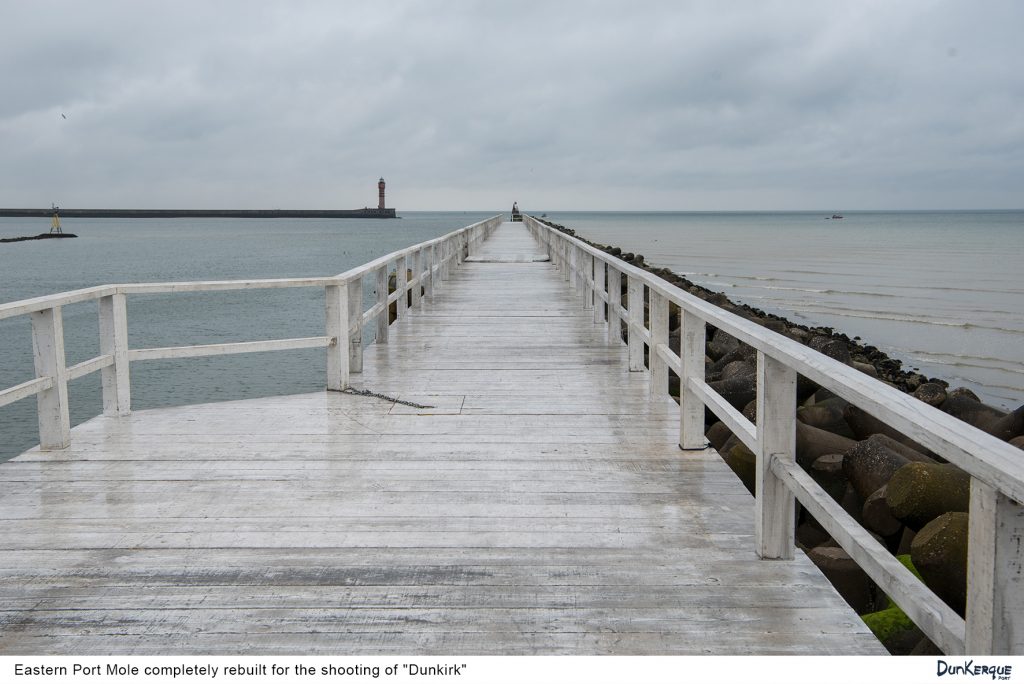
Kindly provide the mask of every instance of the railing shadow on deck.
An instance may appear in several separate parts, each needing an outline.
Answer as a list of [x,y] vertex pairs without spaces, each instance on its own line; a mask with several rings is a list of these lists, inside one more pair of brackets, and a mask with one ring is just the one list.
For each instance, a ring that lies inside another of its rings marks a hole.
[[[41,451],[67,448],[71,440],[68,389],[69,382],[96,372],[102,372],[103,415],[124,416],[131,413],[130,364],[139,361],[326,347],[327,351],[327,389],[339,391],[349,386],[351,374],[362,371],[362,331],[372,325],[377,343],[387,343],[391,304],[395,303],[397,319],[405,318],[409,305],[420,308],[449,277],[452,268],[462,264],[501,223],[502,216],[496,216],[444,235],[391,253],[340,274],[328,277],[121,284],[105,285],[1,304],[0,319],[25,315],[31,318],[35,378],[0,391],[0,406],[36,396]],[[324,288],[326,325],[324,336],[140,349],[128,348],[127,296],[139,294],[302,288]],[[62,306],[99,300],[100,356],[67,367],[64,343]],[[376,300],[368,310],[362,310],[365,278],[373,278]],[[395,291],[389,294],[389,274],[395,271]]]
[[[535,238],[545,245],[552,262],[593,313],[594,323],[607,323],[610,343],[619,343],[621,324],[626,323],[629,371],[645,371],[644,351],[647,346],[652,395],[667,395],[669,369],[680,378],[680,449],[707,449],[704,430],[706,406],[756,455],[754,542],[760,559],[791,560],[795,552],[795,501],[799,501],[859,565],[938,647],[948,654],[1024,654],[1024,505],[1024,460],[1018,449],[837,361],[796,342],[702,300],[660,278],[551,227],[527,214],[523,220]],[[971,474],[966,621],[921,582],[858,523],[796,463],[796,390],[798,373],[862,409]],[[727,333],[757,350],[757,415],[753,424],[705,382],[705,337],[707,324]],[[680,355],[669,347],[669,303],[679,306],[681,322]],[[645,323],[644,298],[649,302],[649,327]],[[621,300],[623,278],[627,281],[625,307]]]

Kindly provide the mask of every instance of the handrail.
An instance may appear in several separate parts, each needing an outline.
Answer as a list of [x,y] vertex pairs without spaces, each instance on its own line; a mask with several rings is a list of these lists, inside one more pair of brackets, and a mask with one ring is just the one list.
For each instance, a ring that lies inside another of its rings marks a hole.
[[[680,447],[686,450],[707,448],[703,432],[705,406],[718,416],[756,456],[755,534],[758,556],[767,559],[792,559],[795,551],[794,508],[796,499],[824,519],[819,521],[868,574],[945,653],[1024,653],[1024,582],[1020,570],[1024,562],[1024,506],[1024,459],[1018,449],[837,361],[781,335],[709,303],[643,269],[615,257],[525,214],[526,227],[547,247],[551,261],[582,296],[584,308],[594,308],[594,322],[608,321],[610,341],[620,340],[619,320],[626,323],[630,370],[643,370],[643,344],[648,344],[652,394],[667,394],[667,370],[672,369],[680,379]],[[795,464],[796,374],[804,376],[874,416],[972,475],[967,619],[963,619],[894,559],[832,501],[830,496]],[[753,424],[708,385],[704,380],[705,326],[714,326],[757,350],[757,419]],[[669,302],[679,307],[682,326],[679,356],[669,350],[667,323]],[[622,279],[627,280],[627,306],[619,303]],[[644,324],[644,290],[649,301],[650,328]]]
[[[130,363],[139,361],[323,347],[327,348],[327,389],[341,390],[349,386],[350,374],[362,371],[362,329],[376,320],[377,343],[386,343],[392,302],[396,308],[396,319],[406,316],[410,295],[415,307],[430,299],[454,266],[461,265],[502,222],[500,215],[390,253],[337,275],[321,277],[109,284],[0,304],[0,319],[24,315],[31,317],[36,377],[0,391],[0,407],[35,395],[37,402],[41,450],[63,449],[70,445],[70,422],[67,396],[69,382],[95,372],[102,372],[104,415],[128,415],[130,411]],[[138,349],[128,349],[126,299],[128,295],[312,287],[325,289],[326,335],[311,337]],[[100,355],[68,368],[65,357],[62,306],[98,300],[101,337]],[[363,277],[375,275],[376,302],[363,313]],[[393,269],[396,277],[395,292],[389,294],[389,274]]]

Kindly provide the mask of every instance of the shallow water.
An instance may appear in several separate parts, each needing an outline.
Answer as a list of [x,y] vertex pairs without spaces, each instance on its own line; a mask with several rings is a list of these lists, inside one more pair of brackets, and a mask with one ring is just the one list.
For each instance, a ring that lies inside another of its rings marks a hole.
[[1024,211],[988,211],[984,212],[844,212],[841,220],[824,219],[832,212],[761,213],[620,213],[550,212],[549,219],[577,230],[582,237],[643,254],[649,263],[682,273],[698,284],[726,293],[729,297],[801,323],[830,326],[876,346],[926,375],[971,388],[987,401],[1002,407],[1015,407],[1024,402],[1024,280]]

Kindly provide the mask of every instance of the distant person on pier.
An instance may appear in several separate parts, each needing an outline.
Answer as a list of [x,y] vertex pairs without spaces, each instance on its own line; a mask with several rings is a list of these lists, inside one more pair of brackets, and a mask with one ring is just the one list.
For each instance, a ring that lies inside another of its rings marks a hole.
[[521,221],[521,218],[517,203],[518,202],[514,202],[512,210],[512,221]]

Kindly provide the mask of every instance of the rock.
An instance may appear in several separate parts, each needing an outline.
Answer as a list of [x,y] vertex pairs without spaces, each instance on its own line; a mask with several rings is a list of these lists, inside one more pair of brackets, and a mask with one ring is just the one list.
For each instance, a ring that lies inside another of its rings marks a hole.
[[873,364],[855,361],[852,361],[850,365],[857,370],[870,376],[878,379],[878,373]]
[[796,426],[796,460],[803,468],[808,469],[818,457],[829,454],[845,453],[856,444],[853,440],[797,421]]
[[712,359],[717,360],[739,347],[741,343],[736,338],[721,330],[716,329],[715,333],[707,341],[707,350],[708,354]]
[[860,497],[866,500],[873,493],[886,484],[897,470],[910,462],[906,457],[888,448],[878,440],[867,439],[857,443],[844,453],[843,467],[844,473]]
[[721,374],[726,366],[736,361],[745,361],[756,370],[756,350],[748,346],[744,345],[731,351],[712,363],[709,369],[708,377],[712,379],[720,379]]
[[892,515],[886,500],[886,494],[887,486],[883,485],[866,499],[862,511],[862,520],[865,527],[885,537],[891,537],[901,531],[903,523]]
[[878,443],[902,455],[912,462],[937,463],[934,459],[909,446],[895,440],[887,435],[881,434],[876,434],[867,439]]
[[910,652],[921,639],[922,633],[898,606],[893,605],[888,608],[862,615],[862,620],[892,655],[904,655]]
[[721,454],[723,459],[740,479],[751,494],[755,494],[756,464],[756,457],[742,442],[738,442],[726,452]]
[[1020,449],[1024,449],[1024,435],[1008,440],[1010,444]]
[[861,517],[863,512],[864,500],[856,491],[852,484],[848,482],[840,503],[843,509],[858,523],[862,523]]
[[721,372],[721,380],[727,380],[739,377],[753,376],[756,372],[756,367],[745,360],[736,360],[726,365]]
[[855,436],[843,417],[843,409],[838,402],[824,402],[820,404],[816,404],[809,406],[804,406],[797,409],[797,420],[807,425],[852,439]]
[[945,513],[931,521],[918,532],[911,546],[911,558],[928,587],[963,617],[966,601],[967,544],[968,540],[968,514],[961,512]]
[[724,380],[715,381],[708,383],[710,388],[722,396],[727,402],[740,411],[751,401],[756,399],[756,375],[750,375]]
[[985,431],[1002,440],[1006,441],[1024,433],[1024,406],[1022,406],[991,424]]
[[[974,401],[980,403],[980,399],[974,392],[967,388],[959,387],[951,390],[947,390],[949,398],[953,399],[961,397],[966,397]],[[935,378],[930,381],[935,382]],[[948,383],[945,384],[948,388]]]
[[847,485],[847,481],[842,469],[843,456],[839,454],[826,454],[815,459],[807,473],[836,501],[842,501]]
[[796,541],[805,551],[818,547],[836,546],[837,544],[831,538],[819,525],[805,521],[796,528]]
[[858,407],[850,404],[844,411],[844,418],[858,439],[862,440],[876,434],[884,434],[901,443],[911,447],[922,453],[926,453],[927,449]]
[[705,435],[711,445],[720,453],[725,443],[732,435],[728,427],[722,422],[718,421],[707,430]]
[[819,546],[811,550],[807,555],[821,571],[847,602],[858,614],[872,610],[876,587],[870,578],[842,548],[833,546]]
[[936,517],[949,512],[965,512],[969,511],[970,487],[970,475],[953,464],[908,463],[895,472],[889,482],[886,499],[892,515],[914,529],[920,529]]
[[840,340],[826,336],[816,336],[809,341],[808,345],[810,348],[823,354],[844,364],[848,364],[852,361],[848,345]]
[[939,408],[943,411],[978,428],[986,431],[1007,415],[1005,412],[982,403],[970,391],[960,392],[953,390]]
[[945,389],[941,384],[927,382],[918,386],[914,392],[913,396],[923,402],[937,408],[947,399],[947,394]]

